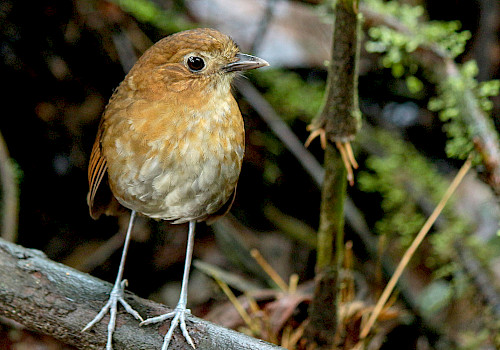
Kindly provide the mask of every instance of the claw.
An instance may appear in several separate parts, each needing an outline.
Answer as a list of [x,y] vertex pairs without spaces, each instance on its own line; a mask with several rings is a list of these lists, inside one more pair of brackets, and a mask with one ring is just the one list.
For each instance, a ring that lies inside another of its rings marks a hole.
[[177,306],[175,310],[166,314],[147,319],[140,323],[140,326],[156,323],[162,322],[168,319],[172,318],[172,320],[168,331],[164,338],[164,342],[161,350],[167,350],[176,328],[179,327],[186,341],[190,344],[193,349],[196,349],[195,345],[187,329],[186,322],[186,314],[190,314],[190,310],[185,308],[185,306]]
[[82,332],[86,331],[92,327],[102,319],[109,311],[110,317],[108,324],[108,330],[107,339],[106,350],[112,350],[112,338],[115,328],[118,309],[118,302],[124,307],[126,311],[136,318],[138,320],[142,322],[144,321],[140,314],[129,305],[124,299],[124,289],[127,284],[127,280],[122,280],[119,284],[115,284],[110,294],[109,300],[107,302],[93,320],[88,323],[82,330]]

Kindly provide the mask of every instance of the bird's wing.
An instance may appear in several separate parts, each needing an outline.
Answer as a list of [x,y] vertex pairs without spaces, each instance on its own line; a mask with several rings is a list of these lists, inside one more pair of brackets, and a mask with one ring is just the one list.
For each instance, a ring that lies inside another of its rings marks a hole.
[[88,171],[89,192],[87,198],[87,202],[89,207],[90,215],[96,220],[104,211],[96,205],[96,198],[97,192],[102,181],[106,174],[107,166],[107,162],[102,153],[101,142],[103,126],[102,120],[99,126],[97,135],[91,153]]

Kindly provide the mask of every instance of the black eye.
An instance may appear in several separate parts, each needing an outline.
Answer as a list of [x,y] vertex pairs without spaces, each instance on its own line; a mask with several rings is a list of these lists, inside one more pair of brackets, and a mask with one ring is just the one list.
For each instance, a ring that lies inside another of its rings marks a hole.
[[189,68],[193,71],[198,71],[202,70],[205,66],[205,63],[203,59],[199,57],[195,56],[190,56],[187,60],[187,64]]

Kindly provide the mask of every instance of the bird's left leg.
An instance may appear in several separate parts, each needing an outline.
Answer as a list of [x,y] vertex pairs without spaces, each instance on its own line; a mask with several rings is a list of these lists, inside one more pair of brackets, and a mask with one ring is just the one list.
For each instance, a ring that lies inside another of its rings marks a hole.
[[125,240],[121,259],[115,283],[112,290],[108,301],[94,319],[87,324],[82,331],[85,331],[89,329],[103,318],[109,311],[110,315],[108,326],[107,342],[106,349],[108,350],[112,350],[112,339],[115,328],[118,309],[118,302],[124,307],[127,312],[134,316],[138,320],[143,321],[142,317],[124,300],[124,292],[127,282],[126,280],[122,280],[125,262],[129,245],[131,238],[131,234],[136,212],[132,210],[131,214]]
[[180,296],[176,308],[172,312],[148,319],[142,322],[140,326],[153,323],[157,323],[172,318],[170,327],[164,339],[162,350],[167,350],[169,344],[172,338],[174,330],[179,326],[186,341],[195,349],[194,343],[187,330],[186,321],[186,315],[190,315],[190,310],[186,308],[187,302],[187,290],[189,274],[192,258],[194,244],[195,226],[195,221],[189,221],[189,228],[187,245],[185,263]]

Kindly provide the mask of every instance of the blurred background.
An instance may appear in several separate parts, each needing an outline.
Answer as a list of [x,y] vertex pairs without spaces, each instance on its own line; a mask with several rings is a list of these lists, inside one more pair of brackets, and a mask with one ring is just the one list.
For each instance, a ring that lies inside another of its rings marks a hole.
[[[290,349],[306,349],[301,337],[313,288],[315,233],[319,221],[321,169],[292,153],[283,141],[303,143],[309,135],[305,128],[321,108],[327,73],[324,62],[330,57],[333,15],[329,1],[241,0],[72,0],[1,0],[0,5],[0,41],[1,113],[2,211],[3,237],[45,252],[48,257],[111,282],[116,276],[127,217],[90,219],[87,204],[87,164],[101,114],[111,94],[135,60],[153,42],[176,31],[203,26],[214,27],[233,37],[244,51],[266,59],[272,66],[249,74],[234,88],[246,125],[246,155],[232,213],[212,226],[198,225],[189,300],[193,314],[282,345]],[[362,39],[359,85],[363,127],[353,145],[360,167],[355,173],[355,185],[348,188],[349,202],[346,206],[347,271],[353,276],[351,307],[344,325],[358,324],[382,290],[395,265],[441,197],[472,144],[464,130],[473,126],[450,122],[446,110],[453,107],[445,85],[434,79],[431,71],[386,48],[383,35],[368,23]],[[369,342],[369,349],[500,349],[500,271],[499,202],[484,165],[478,161],[475,173],[470,173],[407,269],[397,293]],[[464,64],[464,74],[480,105],[491,118],[491,132],[500,130],[500,101],[497,84],[483,82],[500,77],[500,5],[497,0],[403,0],[385,7],[383,1],[365,1],[368,7],[411,24],[415,17],[414,30],[421,30],[432,21],[441,21],[423,40],[439,40],[459,65],[475,60],[478,65]],[[137,221],[125,271],[131,292],[174,306],[180,289],[187,227],[144,219]],[[48,337],[31,333],[12,321],[0,318],[0,349],[63,349],[68,347]],[[274,280],[252,257],[251,250],[256,249],[288,285],[298,279],[297,292],[278,306],[276,302],[282,295]],[[213,277],[237,294],[259,326],[253,330],[239,316]],[[323,152],[317,139],[309,148],[315,162],[322,163]],[[277,137],[277,129],[287,131]]]

